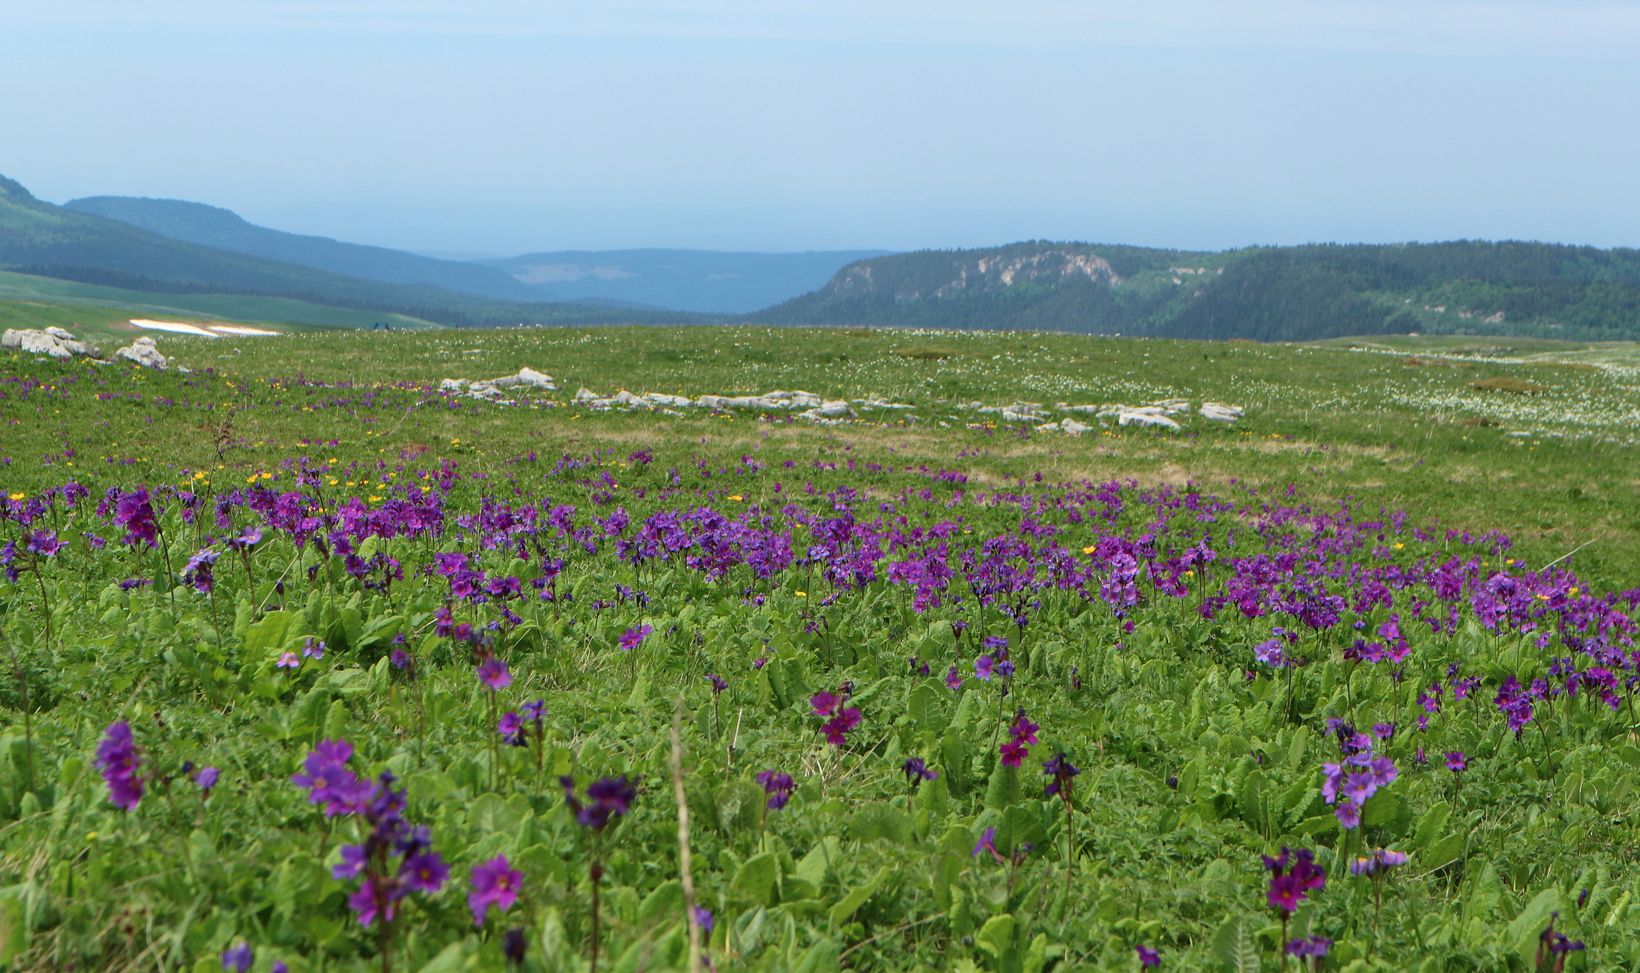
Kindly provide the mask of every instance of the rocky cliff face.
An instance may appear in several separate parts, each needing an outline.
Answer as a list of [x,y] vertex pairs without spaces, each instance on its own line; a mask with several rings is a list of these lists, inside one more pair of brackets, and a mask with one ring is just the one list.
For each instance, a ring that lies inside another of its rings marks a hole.
[[[1097,255],[1068,248],[1055,248],[1025,253],[978,255],[954,255],[948,276],[941,280],[920,279],[913,282],[899,282],[895,288],[894,299],[902,301],[929,298],[955,298],[975,294],[993,293],[1019,284],[1036,283],[1055,286],[1080,278],[1108,286],[1117,286],[1123,279],[1107,260]],[[865,261],[845,268],[827,287],[839,296],[874,291],[881,286],[872,264]]]

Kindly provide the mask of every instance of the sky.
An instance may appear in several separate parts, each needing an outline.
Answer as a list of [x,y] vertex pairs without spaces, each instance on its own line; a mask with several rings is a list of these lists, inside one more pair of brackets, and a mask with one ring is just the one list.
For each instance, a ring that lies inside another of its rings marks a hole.
[[947,248],[1050,238],[1216,250],[1249,244],[1501,238],[1640,247],[1640,2],[1587,0],[1008,0],[697,0],[581,0],[0,0],[0,171],[54,203],[85,195],[167,196],[221,205],[269,227],[428,252],[483,254],[657,246],[750,250]]

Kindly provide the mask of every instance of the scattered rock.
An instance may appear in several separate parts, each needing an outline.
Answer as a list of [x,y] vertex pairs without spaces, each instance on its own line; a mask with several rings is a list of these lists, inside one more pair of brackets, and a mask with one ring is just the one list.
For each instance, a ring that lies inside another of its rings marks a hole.
[[556,385],[551,377],[527,367],[523,367],[514,375],[500,377],[488,380],[483,384],[498,388],[506,388],[518,386],[526,386],[551,391],[556,390]]
[[879,399],[854,400],[856,404],[865,409],[894,410],[898,411],[911,410],[916,407],[910,404],[890,402]]
[[1203,402],[1198,410],[1200,415],[1204,418],[1215,421],[1232,423],[1238,421],[1244,415],[1244,410],[1240,407],[1211,402]]
[[1007,405],[992,407],[984,406],[977,403],[973,404],[977,411],[983,414],[997,414],[1002,416],[1005,421],[1029,421],[1036,418],[1040,418],[1042,414],[1042,408],[1040,403],[1025,402],[1016,402]]
[[1095,428],[1072,418],[1065,418],[1060,420],[1043,424],[1037,427],[1038,432],[1059,432],[1069,435],[1078,436]]
[[131,345],[114,351],[113,358],[130,361],[142,367],[163,370],[167,368],[167,359],[158,351],[154,338],[143,336],[135,339]]
[[799,418],[813,421],[832,422],[851,417],[855,414],[848,402],[842,400],[824,401],[817,406],[799,414]]
[[57,359],[68,359],[76,356],[99,357],[97,349],[79,340],[71,333],[59,327],[52,326],[43,330],[23,329],[8,329],[0,337],[0,349],[13,349],[29,354],[44,355]]
[[489,379],[472,381],[456,378],[442,379],[438,387],[441,392],[464,393],[469,397],[495,402],[503,401],[506,395],[500,390],[521,387],[534,388],[543,391],[556,391],[556,385],[550,376],[524,366],[515,374]]
[[1138,425],[1155,427],[1178,431],[1182,429],[1179,423],[1170,418],[1158,407],[1143,407],[1135,409],[1124,408],[1117,411],[1117,421],[1120,426]]

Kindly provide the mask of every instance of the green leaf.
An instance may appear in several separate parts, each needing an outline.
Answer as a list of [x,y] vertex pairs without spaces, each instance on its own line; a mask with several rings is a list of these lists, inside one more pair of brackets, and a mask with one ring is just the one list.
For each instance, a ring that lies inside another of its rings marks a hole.
[[1559,889],[1551,888],[1541,892],[1531,900],[1513,922],[1508,926],[1503,938],[1505,944],[1513,947],[1524,963],[1530,963],[1535,955],[1540,934],[1547,927],[1551,912],[1559,911],[1570,914],[1572,910]]
[[292,613],[284,610],[269,613],[246,629],[244,641],[246,655],[254,658],[270,658],[283,649],[289,627],[293,619]]
[[747,859],[736,872],[730,886],[731,895],[752,905],[773,905],[775,901],[774,893],[779,873],[778,861],[774,853],[766,852]]
[[832,863],[841,853],[841,843],[836,836],[827,836],[817,843],[797,864],[795,871],[797,877],[817,889],[822,888],[830,873]]
[[987,920],[975,937],[975,946],[999,962],[1012,946],[1014,935],[1015,921],[1011,914],[1006,913],[993,916]]
[[906,845],[911,842],[912,824],[910,817],[900,808],[892,805],[874,804],[862,808],[854,814],[849,823],[849,835],[857,840],[866,841],[883,840]]
[[849,918],[876,892],[892,873],[890,866],[883,866],[866,882],[856,887],[832,907],[828,914],[832,924],[840,924]]
[[945,698],[932,686],[924,682],[911,691],[907,704],[907,709],[914,727],[921,732],[936,732],[944,728]]
[[431,960],[421,967],[418,973],[461,973],[468,968],[469,941],[463,940],[449,944]]
[[1210,950],[1214,961],[1232,973],[1259,973],[1262,969],[1262,959],[1258,949],[1252,925],[1245,917],[1238,916],[1227,921],[1215,932]]
[[[1413,847],[1421,851],[1427,850],[1441,835],[1451,815],[1451,806],[1444,801],[1439,801],[1430,807],[1419,819],[1414,832]],[[1432,866],[1441,863],[1431,861],[1426,863]]]
[[17,885],[0,892],[0,966],[8,964],[19,955],[27,944],[28,932],[21,895],[25,886]]
[[669,880],[656,888],[643,899],[639,907],[637,917],[640,924],[645,926],[665,921],[669,914],[681,921],[683,917],[683,899],[681,883],[677,880]]

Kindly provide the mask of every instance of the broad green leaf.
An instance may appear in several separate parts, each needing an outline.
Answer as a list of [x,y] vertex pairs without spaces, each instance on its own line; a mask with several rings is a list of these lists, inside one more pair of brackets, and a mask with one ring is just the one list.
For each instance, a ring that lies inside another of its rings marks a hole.
[[1242,916],[1236,916],[1223,923],[1215,933],[1211,945],[1211,952],[1214,962],[1229,973],[1260,973],[1263,967],[1262,958],[1258,948],[1252,923]]

